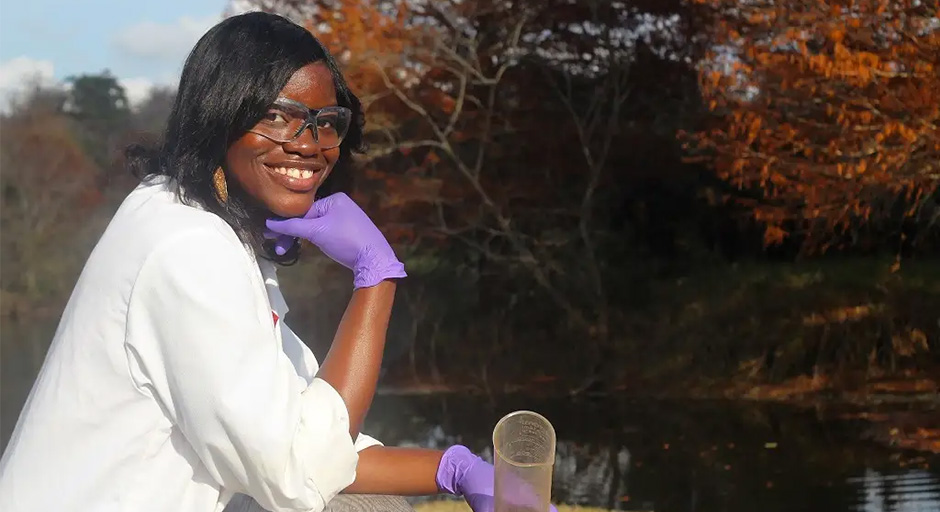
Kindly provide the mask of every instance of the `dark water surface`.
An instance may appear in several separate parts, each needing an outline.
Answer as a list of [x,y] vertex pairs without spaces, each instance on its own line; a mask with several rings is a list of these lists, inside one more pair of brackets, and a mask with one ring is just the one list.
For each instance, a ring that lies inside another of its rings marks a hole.
[[[442,448],[460,442],[491,460],[491,430],[502,415],[518,409],[535,410],[553,422],[558,438],[553,490],[554,501],[629,511],[724,512],[940,512],[940,457],[888,447],[871,441],[871,424],[837,419],[842,411],[737,402],[675,401],[640,401],[623,398],[590,399],[509,397],[494,399],[456,394],[430,396],[377,396],[364,430],[390,445],[406,445]],[[3,356],[0,360],[0,447],[5,445],[44,353],[28,343],[31,333],[13,330],[7,322],[3,329]],[[940,408],[926,411],[926,418],[935,418],[928,427],[940,428]]]
[[364,430],[388,444],[442,448],[460,442],[492,461],[491,430],[501,416],[514,410],[529,409],[545,415],[553,423],[558,438],[552,500],[559,503],[599,506],[617,510],[668,512],[740,511],[899,512],[940,512],[940,461],[937,456],[887,447],[866,439],[869,424],[836,419],[832,412],[775,405],[729,402],[684,402],[640,401],[614,398],[592,399],[504,397],[492,401],[485,398],[455,394],[430,396],[405,396],[387,395],[376,397]]

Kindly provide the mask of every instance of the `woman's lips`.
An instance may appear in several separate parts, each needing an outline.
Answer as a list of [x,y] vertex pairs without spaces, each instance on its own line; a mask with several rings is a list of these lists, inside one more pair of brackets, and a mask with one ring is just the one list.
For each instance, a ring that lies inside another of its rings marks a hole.
[[314,169],[306,169],[287,167],[278,167],[265,165],[267,170],[279,184],[288,189],[295,192],[309,192],[315,189],[324,173],[324,168]]

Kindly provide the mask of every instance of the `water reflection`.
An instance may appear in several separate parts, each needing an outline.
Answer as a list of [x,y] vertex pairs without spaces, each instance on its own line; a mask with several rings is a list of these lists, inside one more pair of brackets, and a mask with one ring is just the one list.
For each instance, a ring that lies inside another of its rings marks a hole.
[[940,479],[935,475],[925,471],[908,471],[892,474],[888,474],[868,469],[863,476],[849,478],[848,483],[856,487],[861,500],[854,509],[860,512],[934,512],[940,511]]
[[585,505],[594,505],[598,501],[590,497],[603,497],[610,508],[621,510],[620,506],[624,503],[621,498],[628,495],[626,485],[630,462],[630,451],[625,447],[598,447],[565,441],[557,442],[553,489],[556,496],[563,494],[567,495],[567,503]]
[[430,397],[380,396],[373,406],[365,429],[387,443],[440,448],[459,442],[492,460],[491,431],[499,417],[516,409],[532,409],[551,419],[558,437],[553,492],[555,502],[595,506],[624,511],[689,512],[721,511],[814,512],[940,512],[940,478],[937,458],[922,457],[917,463],[925,469],[902,468],[912,455],[860,439],[863,425],[832,420],[817,412],[777,406],[720,402],[641,402],[625,400],[581,401],[506,397],[495,402],[458,395]]

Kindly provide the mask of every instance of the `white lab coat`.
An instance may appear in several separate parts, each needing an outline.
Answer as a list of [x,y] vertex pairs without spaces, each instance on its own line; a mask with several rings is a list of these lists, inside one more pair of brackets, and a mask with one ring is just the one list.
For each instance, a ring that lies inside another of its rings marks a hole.
[[124,201],[89,258],[66,307],[47,356],[0,464],[0,511],[158,511],[205,512],[222,510],[235,493],[248,494],[270,511],[317,511],[354,480],[359,451],[379,442],[362,434],[354,443],[349,434],[348,413],[342,398],[329,383],[315,377],[319,365],[314,356],[284,322],[288,309],[280,293],[274,264],[251,255],[227,224],[213,213],[180,204],[165,177],[141,184]]

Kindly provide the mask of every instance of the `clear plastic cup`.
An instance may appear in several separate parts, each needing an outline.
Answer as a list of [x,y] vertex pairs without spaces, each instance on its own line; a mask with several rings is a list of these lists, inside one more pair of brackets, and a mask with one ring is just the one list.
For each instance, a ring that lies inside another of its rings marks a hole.
[[540,414],[529,411],[516,411],[505,416],[496,424],[493,434],[495,478],[494,486],[495,496],[495,512],[548,512],[551,498],[552,471],[554,462],[556,441],[554,428],[550,422]]

